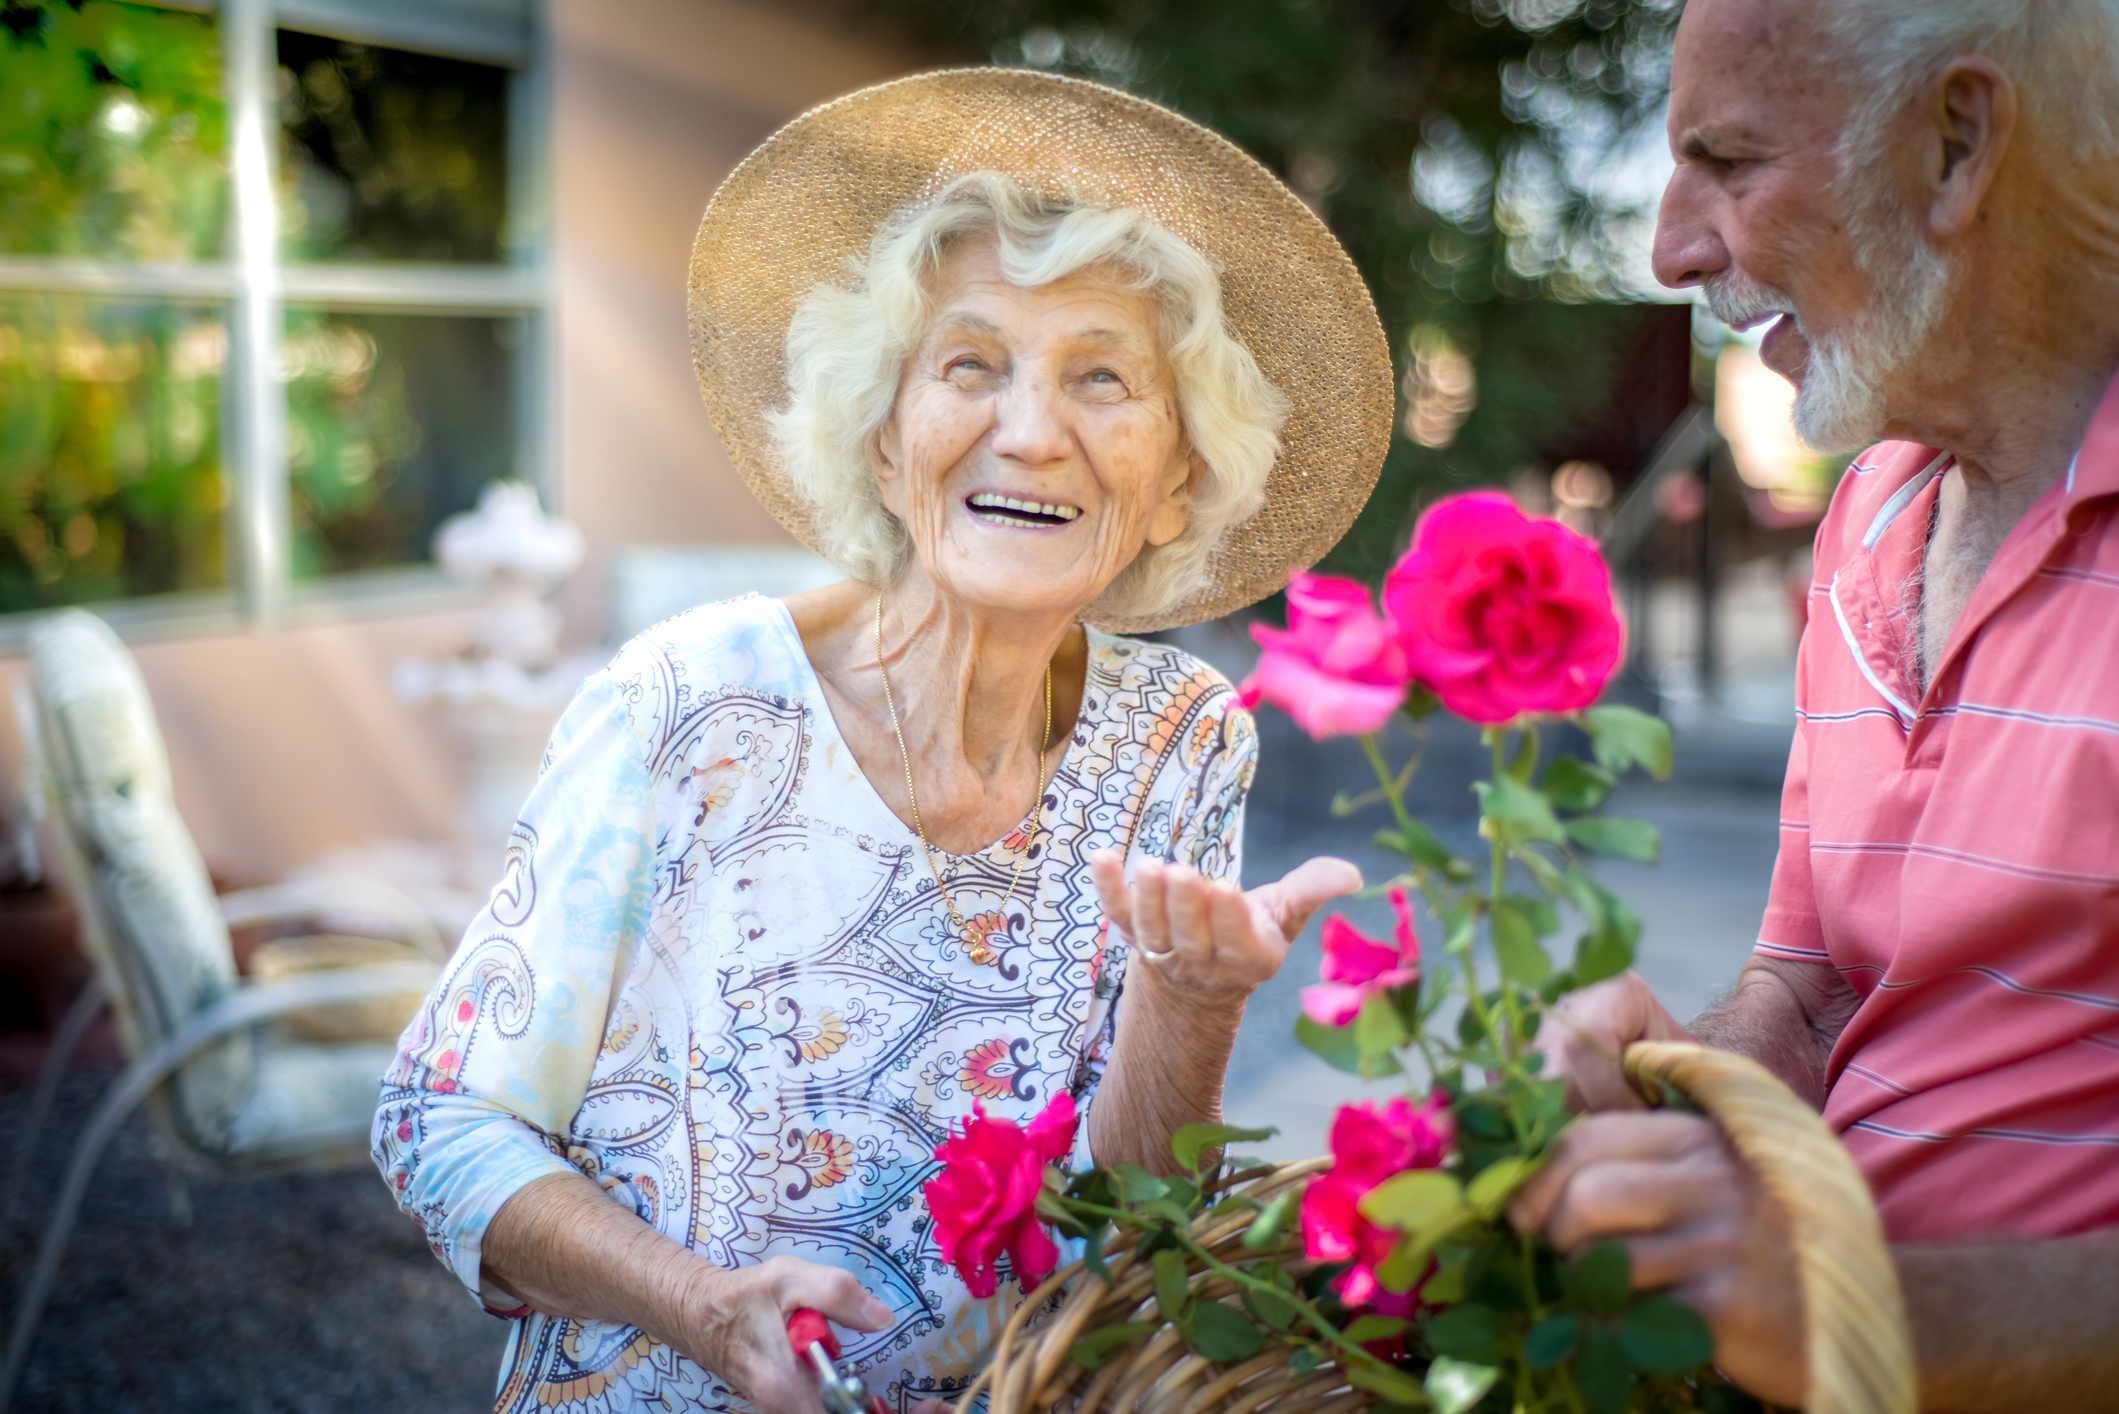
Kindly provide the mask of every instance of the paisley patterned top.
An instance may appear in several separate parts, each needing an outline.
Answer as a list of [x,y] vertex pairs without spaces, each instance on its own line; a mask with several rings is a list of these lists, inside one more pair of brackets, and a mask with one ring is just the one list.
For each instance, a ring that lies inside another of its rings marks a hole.
[[[507,873],[402,1040],[377,1110],[373,1154],[404,1211],[423,1224],[434,1252],[493,1310],[513,1303],[480,1281],[481,1237],[493,1213],[524,1183],[572,1165],[648,1222],[720,1266],[742,1266],[782,1254],[851,1270],[899,1316],[892,1330],[851,1339],[846,1358],[895,1409],[961,1388],[980,1365],[1017,1289],[978,1303],[938,1256],[920,1193],[937,1143],[973,1106],[1027,1122],[1061,1088],[1090,1106],[1109,1050],[1124,970],[1123,940],[1107,945],[1086,856],[1114,845],[1230,878],[1239,875],[1242,806],[1257,755],[1254,726],[1222,676],[1174,648],[1091,633],[1080,722],[1043,799],[1044,828],[1025,860],[1022,829],[973,854],[935,856],[972,930],[999,954],[996,966],[975,965],[949,926],[918,841],[874,792],[837,730],[789,615],[778,601],[752,596],[686,613],[631,642],[565,713],[511,844]],[[745,1409],[720,1379],[638,1331],[518,1311],[497,1394],[499,1410]],[[1025,863],[1014,903],[1000,908],[1019,858]]]

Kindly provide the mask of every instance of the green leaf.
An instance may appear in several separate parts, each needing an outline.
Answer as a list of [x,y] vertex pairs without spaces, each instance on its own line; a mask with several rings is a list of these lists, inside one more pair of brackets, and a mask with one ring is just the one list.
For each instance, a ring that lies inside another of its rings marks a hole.
[[1499,1314],[1491,1307],[1474,1301],[1446,1308],[1428,1317],[1423,1323],[1423,1330],[1429,1345],[1437,1354],[1463,1360],[1491,1362],[1499,1359],[1497,1344],[1501,1329]]
[[1630,1256],[1622,1243],[1607,1239],[1594,1244],[1561,1270],[1561,1286],[1568,1299],[1593,1314],[1612,1315],[1625,1308],[1631,1292]]
[[1415,862],[1439,869],[1446,869],[1456,858],[1419,820],[1410,820],[1403,831],[1378,831],[1374,842],[1380,847]]
[[1437,1229],[1420,1229],[1406,1234],[1397,1242],[1388,1256],[1374,1268],[1377,1279],[1387,1290],[1398,1293],[1409,1291],[1427,1273],[1435,1241],[1447,1230]]
[[1691,1307],[1668,1295],[1651,1295],[1627,1312],[1620,1325],[1620,1336],[1627,1356],[1634,1368],[1646,1374],[1669,1377],[1687,1373],[1708,1364],[1714,1354],[1714,1336],[1705,1322]]
[[1121,1199],[1129,1203],[1138,1203],[1165,1196],[1169,1191],[1169,1183],[1150,1174],[1137,1163],[1123,1162],[1111,1166],[1118,1181]]
[[1254,1317],[1272,1329],[1284,1332],[1289,1330],[1300,1316],[1298,1308],[1282,1297],[1245,1286],[1241,1293],[1241,1301]]
[[1474,1259],[1476,1250],[1446,1245],[1437,1252],[1438,1269],[1420,1288],[1420,1299],[1432,1305],[1447,1305],[1462,1301],[1466,1295],[1466,1280]]
[[1440,700],[1430,689],[1416,682],[1410,687],[1402,709],[1417,723],[1442,706]]
[[1262,1205],[1246,1194],[1236,1193],[1223,1197],[1209,1209],[1209,1217],[1220,1218],[1244,1211],[1257,1212],[1262,1210]]
[[1360,1316],[1342,1330],[1346,1339],[1358,1344],[1366,1344],[1399,1335],[1409,1328],[1410,1322],[1401,1318],[1367,1314]]
[[1353,1386],[1379,1395],[1393,1403],[1416,1406],[1427,1404],[1429,1399],[1421,1383],[1405,1373],[1379,1360],[1349,1361],[1344,1366],[1345,1379]]
[[1564,897],[1567,893],[1567,884],[1559,869],[1542,854],[1527,846],[1512,846],[1509,851],[1510,857],[1523,865],[1549,894]]
[[1551,1369],[1573,1352],[1580,1330],[1581,1318],[1575,1313],[1561,1313],[1544,1319],[1532,1326],[1524,1340],[1524,1358],[1533,1370]]
[[1615,783],[1616,778],[1611,771],[1582,761],[1571,755],[1559,755],[1548,765],[1539,782],[1541,788],[1557,809],[1573,812],[1588,812],[1598,807]]
[[1178,1323],[1179,1332],[1194,1352],[1206,1359],[1218,1361],[1235,1361],[1249,1358],[1263,1347],[1264,1335],[1255,1324],[1234,1307],[1215,1301],[1200,1301],[1194,1303]]
[[1534,988],[1544,981],[1551,971],[1550,959],[1539,944],[1532,923],[1507,900],[1493,904],[1491,915],[1491,937],[1503,975],[1510,980]]
[[1621,772],[1638,763],[1657,781],[1667,780],[1672,767],[1673,745],[1669,726],[1658,718],[1625,706],[1610,705],[1593,708],[1582,714],[1581,723],[1591,737],[1598,763],[1610,771]]
[[1558,931],[1560,924],[1559,914],[1547,900],[1532,895],[1514,894],[1506,896],[1504,902],[1528,921],[1537,937],[1542,938],[1547,937]]
[[1566,833],[1572,842],[1595,853],[1632,859],[1651,864],[1657,863],[1660,856],[1660,835],[1655,826],[1643,820],[1590,815],[1566,821]]
[[1083,1259],[1086,1268],[1095,1275],[1108,1287],[1113,1284],[1113,1277],[1102,1250],[1105,1228],[1102,1223],[1091,1229],[1084,1240]]
[[1577,1388],[1588,1414],[1626,1414],[1630,1406],[1634,1376],[1618,1334],[1602,1324],[1586,1324],[1581,1331],[1574,1369]]
[[1070,1237],[1080,1238],[1085,1236],[1089,1225],[1070,1208],[1062,1195],[1048,1188],[1041,1188],[1034,1199],[1034,1207],[1037,1215]]
[[1316,1348],[1307,1346],[1296,1350],[1289,1360],[1289,1368],[1298,1374],[1307,1374],[1316,1368],[1322,1362],[1323,1356],[1322,1352]]
[[1462,1414],[1477,1405],[1496,1382],[1500,1371],[1493,1366],[1439,1356],[1429,1367],[1424,1388],[1438,1414]]
[[1534,788],[1504,774],[1492,782],[1478,782],[1474,787],[1481,800],[1482,833],[1510,844],[1535,840],[1551,843],[1564,843],[1565,834],[1546,797]]
[[1542,1166],[1542,1160],[1517,1155],[1501,1159],[1481,1170],[1466,1188],[1466,1200],[1483,1220],[1490,1220],[1498,1214],[1516,1190]]
[[1250,1128],[1219,1123],[1198,1123],[1182,1126],[1171,1138],[1171,1149],[1178,1163],[1187,1170],[1197,1170],[1201,1154],[1206,1148],[1234,1143],[1258,1142],[1272,1137],[1279,1132],[1276,1128]]
[[1181,1315],[1189,1295],[1189,1280],[1184,1252],[1178,1250],[1166,1249],[1154,1253],[1151,1259],[1155,1292],[1161,1317],[1165,1321],[1175,1322]]
[[1434,1227],[1461,1214],[1464,1202],[1463,1190],[1454,1176],[1439,1169],[1420,1169],[1399,1173],[1377,1185],[1359,1200],[1358,1211],[1372,1223],[1401,1231],[1416,1231]]
[[1247,1248],[1255,1250],[1268,1246],[1278,1238],[1299,1200],[1301,1189],[1291,1188],[1274,1197],[1258,1215],[1243,1235],[1242,1244]]
[[1067,1353],[1069,1360],[1078,1367],[1091,1370],[1099,1368],[1114,1354],[1157,1329],[1156,1322],[1135,1322],[1091,1330],[1076,1340]]
[[1402,1068],[1394,1057],[1386,1055],[1373,1059],[1365,1065],[1352,1024],[1339,1028],[1324,1026],[1305,1014],[1297,1017],[1294,1034],[1299,1042],[1334,1068],[1357,1076],[1376,1077],[1398,1074]]
[[1354,1032],[1358,1051],[1364,1062],[1370,1063],[1388,1056],[1409,1039],[1396,1008],[1387,996],[1376,994],[1366,998],[1354,1023]]
[[1468,951],[1474,941],[1477,914],[1468,901],[1459,905],[1444,919],[1445,935],[1443,945],[1445,952],[1455,955]]
[[1635,956],[1635,945],[1641,929],[1640,920],[1624,902],[1611,894],[1603,893],[1601,902],[1603,915],[1602,926],[1579,938],[1572,969],[1583,986],[1617,975],[1631,966]]

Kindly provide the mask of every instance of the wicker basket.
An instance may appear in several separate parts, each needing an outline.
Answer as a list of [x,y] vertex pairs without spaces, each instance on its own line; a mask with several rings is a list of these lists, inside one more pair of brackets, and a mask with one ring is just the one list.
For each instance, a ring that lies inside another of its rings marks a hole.
[[[1910,1341],[1897,1280],[1866,1183],[1820,1117],[1760,1066],[1731,1053],[1685,1044],[1639,1043],[1626,1051],[1625,1066],[1637,1084],[1668,1081],[1724,1126],[1734,1146],[1788,1211],[1805,1297],[1812,1414],[1914,1414],[1916,1398]],[[1113,1280],[1108,1286],[1077,1262],[1055,1273],[1017,1309],[998,1337],[993,1362],[958,1404],[967,1411],[981,1391],[989,1395],[992,1414],[1295,1414],[1353,1414],[1379,1402],[1375,1395],[1350,1387],[1333,1361],[1300,1373],[1290,1366],[1291,1347],[1271,1340],[1258,1355],[1239,1363],[1213,1363],[1191,1352],[1166,1324],[1094,1370],[1079,1369],[1067,1356],[1076,1339],[1091,1330],[1147,1318],[1154,1309],[1151,1265],[1131,1250],[1138,1233],[1116,1237],[1105,1252]],[[1240,1247],[1251,1213],[1197,1219],[1195,1236],[1203,1247],[1231,1263],[1259,1256]],[[1319,1159],[1247,1173],[1229,1187],[1263,1201],[1327,1166]],[[1234,1299],[1232,1284],[1209,1271],[1192,1275],[1192,1289],[1204,1299]]]

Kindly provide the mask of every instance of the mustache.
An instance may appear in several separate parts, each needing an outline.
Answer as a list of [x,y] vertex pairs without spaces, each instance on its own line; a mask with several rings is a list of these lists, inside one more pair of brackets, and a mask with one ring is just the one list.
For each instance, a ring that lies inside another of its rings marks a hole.
[[1709,277],[1703,284],[1703,292],[1710,310],[1717,320],[1733,329],[1739,329],[1781,314],[1793,316],[1798,332],[1802,332],[1802,321],[1791,298],[1779,289],[1750,280],[1732,270]]

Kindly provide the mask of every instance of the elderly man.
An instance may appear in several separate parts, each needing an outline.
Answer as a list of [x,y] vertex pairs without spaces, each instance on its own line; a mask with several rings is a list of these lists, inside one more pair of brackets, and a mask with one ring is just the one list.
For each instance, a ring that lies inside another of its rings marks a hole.
[[1927,1408],[2053,1410],[2119,1407],[2119,383],[2119,2],[2087,0],[1692,0],[1678,29],[1669,130],[1677,167],[1663,201],[1654,259],[1665,284],[1701,287],[1720,318],[1742,328],[1773,320],[1761,355],[1798,387],[1797,428],[1819,447],[1875,445],[1853,464],[1819,533],[1778,859],[1760,941],[1732,996],[1685,1030],[1630,975],[1584,995],[1541,1041],[1587,1110],[1511,1214],[1566,1247],[1611,1234],[1630,1242],[1638,1284],[1675,1286],[1710,1317],[1725,1370],[1763,1399],[1799,1403],[1805,1386],[1798,1297],[1780,1218],[1702,1120],[1638,1112],[1609,1058],[1631,1039],[1693,1037],[1754,1056],[1819,1106],[1869,1177],[1903,1278]]

